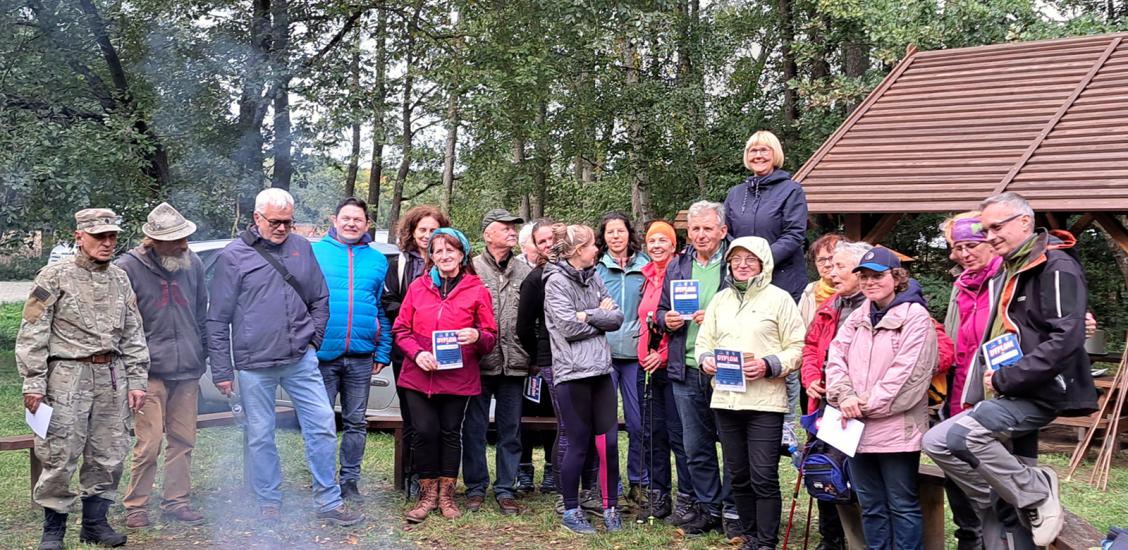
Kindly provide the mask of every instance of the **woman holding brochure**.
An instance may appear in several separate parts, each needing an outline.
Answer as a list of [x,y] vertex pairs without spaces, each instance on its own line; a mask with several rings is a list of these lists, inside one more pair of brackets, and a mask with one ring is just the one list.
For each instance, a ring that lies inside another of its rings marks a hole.
[[560,465],[560,480],[565,509],[562,520],[565,527],[578,534],[594,534],[595,530],[587,521],[579,505],[579,481],[589,447],[583,443],[594,439],[600,470],[598,478],[603,499],[603,520],[608,532],[622,529],[622,519],[617,507],[617,488],[619,481],[617,438],[618,419],[611,351],[606,335],[622,326],[624,315],[612,298],[594,268],[599,252],[592,229],[582,225],[555,225],[555,241],[545,268],[545,323],[550,337],[553,379],[562,426],[569,443]]
[[446,519],[455,519],[461,515],[454,498],[461,455],[462,424],[468,398],[481,392],[478,359],[491,351],[497,342],[497,328],[489,292],[474,273],[469,242],[460,231],[449,228],[439,228],[429,240],[424,274],[409,285],[393,329],[395,344],[404,354],[404,365],[397,385],[404,390],[405,406],[409,409],[416,433],[414,444],[415,467],[420,479],[420,498],[416,506],[405,515],[409,522],[418,523],[424,521],[432,510],[439,508]]
[[718,293],[708,305],[696,341],[698,360],[704,373],[714,376],[714,390],[710,406],[715,412],[725,463],[725,472],[732,478],[732,491],[745,536],[744,549],[777,548],[781,511],[781,495],[778,475],[779,437],[788,404],[785,382],[787,375],[798,368],[805,330],[800,311],[788,292],[771,284],[774,264],[769,243],[761,237],[741,237],[732,242],[725,257],[733,285]]
[[865,300],[847,319],[831,343],[826,367],[827,401],[841,412],[842,423],[855,419],[864,423],[856,453],[849,463],[851,481],[861,506],[863,530],[867,547],[871,549],[895,548],[902,550],[923,548],[923,521],[917,486],[917,478],[922,438],[928,426],[927,395],[930,380],[937,364],[938,351],[936,330],[918,285],[910,285],[908,273],[891,250],[879,247],[867,252],[855,268]]

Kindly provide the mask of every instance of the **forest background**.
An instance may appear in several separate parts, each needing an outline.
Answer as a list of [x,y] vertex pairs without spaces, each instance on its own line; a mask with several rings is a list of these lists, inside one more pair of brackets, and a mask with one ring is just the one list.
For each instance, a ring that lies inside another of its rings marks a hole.
[[[403,211],[418,203],[436,203],[450,213],[455,225],[475,233],[482,211],[502,205],[522,214],[591,223],[608,210],[623,210],[637,220],[668,218],[701,198],[716,200],[747,175],[740,158],[745,139],[757,129],[770,129],[785,143],[785,169],[794,172],[894,66],[911,44],[923,51],[1128,30],[1128,0],[652,0],[648,1],[520,0],[0,0],[0,156],[0,240],[9,254],[36,233],[49,245],[73,231],[72,211],[87,206],[110,206],[126,217],[128,240],[135,240],[148,209],[167,199],[201,227],[195,238],[229,238],[248,223],[255,193],[268,185],[288,189],[298,198],[297,221],[324,225],[339,198],[353,194],[369,201],[379,229],[393,228]],[[1090,230],[1079,236],[1095,311],[1119,348],[1128,316],[1123,306],[1128,260],[1101,232]],[[919,215],[902,221],[885,243],[919,259],[914,268],[937,312],[945,306],[951,281],[946,249],[936,246],[938,215]],[[37,258],[0,267],[0,279],[30,275],[42,261]],[[840,220],[825,216],[823,228],[835,228]]]

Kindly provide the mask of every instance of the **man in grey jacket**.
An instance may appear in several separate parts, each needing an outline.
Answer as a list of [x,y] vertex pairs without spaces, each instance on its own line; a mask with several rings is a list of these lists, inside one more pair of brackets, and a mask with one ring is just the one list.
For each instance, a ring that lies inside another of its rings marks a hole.
[[275,442],[275,394],[279,385],[286,391],[295,407],[305,445],[319,519],[345,527],[363,521],[363,515],[345,510],[336,478],[336,430],[334,412],[324,388],[316,354],[324,336],[328,315],[328,288],[307,239],[289,234],[293,226],[294,198],[284,190],[273,188],[260,192],[255,201],[254,224],[224,248],[217,259],[210,288],[211,304],[207,320],[207,338],[214,383],[223,394],[232,394],[234,373],[238,376],[246,418],[250,481],[260,505],[260,522],[276,525],[281,519],[281,466]]
[[204,521],[204,516],[190,507],[191,456],[196,440],[198,382],[205,369],[205,327],[208,302],[203,266],[199,257],[188,249],[188,237],[197,230],[195,225],[167,203],[161,203],[148,216],[148,221],[142,228],[145,238],[141,245],[121,256],[116,263],[128,274],[143,321],[151,359],[145,403],[134,421],[136,438],[134,446],[131,479],[124,500],[127,527],[135,529],[149,526],[148,505],[157,471],[157,462],[163,441],[167,439],[163,496],[160,505],[163,518],[195,525]]
[[486,457],[486,433],[488,428],[491,399],[496,399],[494,417],[497,427],[495,495],[502,515],[521,514],[522,508],[516,501],[514,487],[521,455],[520,426],[524,382],[529,370],[529,358],[515,334],[520,285],[531,270],[529,265],[517,258],[513,252],[517,239],[516,225],[525,221],[503,209],[492,209],[482,218],[482,230],[487,250],[473,259],[474,268],[484,285],[489,289],[498,326],[498,344],[491,353],[480,360],[482,392],[470,400],[464,422],[463,453],[463,466],[468,508],[473,512],[481,508],[490,481]]

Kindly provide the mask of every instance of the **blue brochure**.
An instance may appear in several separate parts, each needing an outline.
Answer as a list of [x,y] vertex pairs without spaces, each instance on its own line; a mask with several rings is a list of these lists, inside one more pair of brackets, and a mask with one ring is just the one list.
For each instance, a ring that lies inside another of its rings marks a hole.
[[672,310],[678,312],[682,318],[687,320],[691,319],[694,313],[700,309],[700,283],[695,280],[673,280],[670,282],[671,288],[671,304]]
[[714,349],[714,356],[717,369],[715,377],[715,390],[733,391],[742,393],[746,391],[746,383],[743,371],[743,355],[741,351],[721,349]]
[[458,342],[458,331],[452,330],[433,331],[432,339],[433,353],[438,364],[438,370],[457,369],[463,367],[462,358],[461,347]]
[[992,370],[996,370],[1002,367],[1016,363],[1022,358],[1023,354],[1016,336],[1012,333],[1008,333],[991,340],[982,345],[982,350],[987,366]]

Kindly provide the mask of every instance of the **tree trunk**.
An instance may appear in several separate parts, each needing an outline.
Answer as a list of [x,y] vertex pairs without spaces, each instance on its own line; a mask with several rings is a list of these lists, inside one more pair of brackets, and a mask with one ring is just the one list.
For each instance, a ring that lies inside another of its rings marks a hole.
[[815,54],[812,58],[809,69],[811,79],[817,81],[830,76],[830,67],[827,59],[828,53],[826,42],[826,33],[828,29],[826,18],[818,14],[816,3],[812,3],[807,15],[811,23],[808,32],[809,40],[814,46]]
[[236,229],[250,222],[255,196],[264,186],[264,138],[262,132],[262,121],[265,111],[261,104],[269,70],[268,65],[268,54],[271,43],[271,31],[270,0],[253,0],[250,44],[238,108],[237,128],[239,135],[239,143],[235,155],[235,163],[239,171]]
[[[865,41],[865,37],[860,23],[850,21],[847,25],[847,37],[842,44],[844,64],[843,69],[845,76],[859,79],[864,76],[870,67],[869,46]],[[864,97],[858,97],[847,106],[847,113],[852,112],[862,101]]]
[[700,0],[687,0],[683,3],[679,3],[679,14],[681,18],[681,30],[678,42],[678,81],[681,86],[693,89],[694,93],[688,106],[690,150],[694,164],[695,178],[699,196],[707,196],[708,169],[706,164],[703,144],[706,126],[704,113],[706,109],[705,100],[706,96],[703,73],[696,69],[695,55],[700,45],[697,41],[700,7]]
[[452,90],[448,99],[447,122],[447,129],[442,176],[442,182],[443,188],[441,200],[441,208],[444,213],[450,214],[454,183],[454,170],[458,137],[458,132],[460,124],[459,97],[457,90]]
[[[386,10],[380,9],[377,18],[377,28],[375,69],[375,86],[374,97],[376,109],[373,118],[372,157],[371,155],[368,194],[368,205],[374,221],[379,214],[379,204],[382,180],[382,161],[383,151],[387,136],[387,132],[384,118],[386,110],[387,88],[386,83],[387,45],[386,33],[387,21]],[[376,226],[374,222],[371,227],[374,236]],[[395,232],[393,227],[388,234]]]
[[539,218],[544,216],[547,200],[547,188],[548,174],[551,167],[551,145],[549,141],[549,129],[546,122],[547,114],[547,99],[541,98],[538,102],[535,123],[537,132],[534,147],[535,163],[535,171],[533,177],[533,188],[530,209],[530,217]]
[[526,138],[522,135],[518,134],[512,138],[512,166],[509,189],[510,193],[510,200],[519,197],[523,208],[528,214],[528,189],[526,177],[527,171],[525,150],[526,144]]
[[413,110],[412,96],[416,66],[415,38],[418,26],[423,0],[417,0],[411,18],[406,22],[404,48],[405,53],[405,72],[403,82],[402,105],[401,115],[402,119],[401,145],[402,157],[393,188],[393,192],[390,204],[388,221],[389,235],[388,242],[395,243],[395,229],[400,213],[404,186],[409,173],[412,159],[413,141],[412,116]]
[[783,117],[789,123],[793,123],[799,118],[798,97],[797,90],[792,87],[792,82],[797,76],[797,67],[792,50],[792,45],[795,33],[792,6],[791,0],[778,0],[777,5],[779,24],[782,64],[782,78],[784,87],[783,94]]
[[[639,101],[631,101],[631,110],[627,116],[627,125],[630,144],[629,159],[632,170],[631,187],[632,217],[637,221],[651,218],[650,205],[650,182],[646,157],[642,123],[638,113]],[[628,95],[637,90],[639,83],[639,60],[634,45],[629,38],[621,38],[620,43],[622,61],[626,72],[625,83]]]
[[[359,167],[360,155],[361,127],[360,118],[355,111],[352,116],[351,133],[351,147],[345,182],[344,197],[355,197],[355,186]],[[359,32],[358,39],[351,54],[350,65],[350,95],[360,95],[360,55]]]

